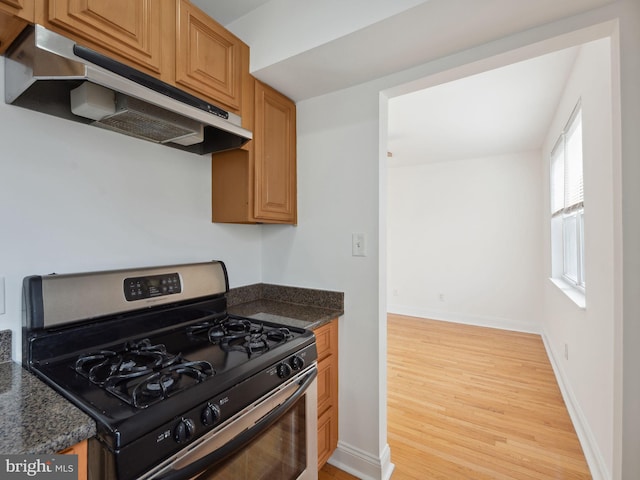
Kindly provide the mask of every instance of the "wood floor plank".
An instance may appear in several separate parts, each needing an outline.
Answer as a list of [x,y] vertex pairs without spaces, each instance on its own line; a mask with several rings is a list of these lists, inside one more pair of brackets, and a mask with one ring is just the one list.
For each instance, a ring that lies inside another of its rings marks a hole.
[[[582,450],[562,398],[540,336],[536,335],[389,314],[388,319],[388,356],[387,389],[388,440],[395,469],[391,480],[549,480],[553,479],[582,480],[591,478]],[[328,464],[319,473],[319,480],[351,480],[355,478]]]
[[396,465],[393,480],[418,479],[519,479],[526,480],[563,479],[591,479],[581,448],[564,404],[540,337],[536,335],[393,315],[388,315],[388,433],[392,462]]

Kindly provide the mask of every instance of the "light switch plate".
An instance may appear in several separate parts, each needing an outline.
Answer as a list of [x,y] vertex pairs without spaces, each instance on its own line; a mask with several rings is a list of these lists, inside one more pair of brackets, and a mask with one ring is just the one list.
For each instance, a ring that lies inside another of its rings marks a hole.
[[366,256],[365,243],[365,233],[352,233],[352,256]]

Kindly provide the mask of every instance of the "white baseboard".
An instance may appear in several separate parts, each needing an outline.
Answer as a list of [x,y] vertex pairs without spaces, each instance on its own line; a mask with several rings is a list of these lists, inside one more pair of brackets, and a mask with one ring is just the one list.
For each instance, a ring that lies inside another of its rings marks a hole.
[[390,450],[387,443],[380,457],[376,457],[364,451],[343,442],[339,440],[337,448],[329,460],[330,464],[342,470],[363,480],[390,480],[394,467],[390,460]]
[[611,474],[608,470],[594,436],[589,426],[586,418],[577,400],[562,368],[551,348],[545,333],[542,333],[543,342],[563,398],[580,443],[592,476],[593,480],[612,480]]
[[537,323],[498,317],[475,315],[461,313],[419,308],[393,304],[387,305],[387,312],[396,314],[464,324],[496,328],[521,332],[541,334],[542,330],[541,325]]

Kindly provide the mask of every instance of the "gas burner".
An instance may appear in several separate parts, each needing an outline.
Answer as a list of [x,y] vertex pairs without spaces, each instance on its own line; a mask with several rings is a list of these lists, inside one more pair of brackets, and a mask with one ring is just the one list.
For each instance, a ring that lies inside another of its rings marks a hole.
[[248,335],[241,336],[239,335],[231,335],[222,339],[220,343],[221,348],[227,351],[241,351],[247,353],[249,357],[255,354],[261,354],[287,341],[293,336],[287,328],[268,328],[261,324],[255,324]]
[[201,382],[210,377],[215,373],[210,363],[205,361],[188,362],[184,361],[166,367],[158,371],[152,371],[145,374],[133,375],[127,378],[123,377],[108,383],[105,387],[108,391],[136,408],[145,408]]
[[245,352],[250,356],[263,353],[293,338],[291,331],[284,327],[270,327],[247,318],[229,316],[213,321],[202,321],[187,328],[187,332],[191,336],[207,338],[210,343],[220,346],[225,352],[236,351]]
[[161,344],[154,345],[147,339],[136,342],[127,342],[122,351],[103,350],[79,357],[74,364],[76,372],[88,378],[91,382],[104,388],[124,401],[138,408],[145,408],[155,402],[184,389],[213,375],[214,371],[212,365],[207,361],[195,362],[185,361],[180,354],[176,355],[167,352],[165,346]]
[[289,329],[285,327],[281,327],[277,328],[273,328],[270,329],[266,332],[268,340],[279,343],[283,343],[292,338],[294,336]]

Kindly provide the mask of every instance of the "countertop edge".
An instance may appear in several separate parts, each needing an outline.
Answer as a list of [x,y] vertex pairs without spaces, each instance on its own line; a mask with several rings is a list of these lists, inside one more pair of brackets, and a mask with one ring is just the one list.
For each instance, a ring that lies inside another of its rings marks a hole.
[[[0,364],[0,430],[4,432],[0,439],[0,454],[53,454],[66,449],[97,434],[95,421],[22,366],[14,362],[5,362]],[[46,409],[47,415],[41,415]]]
[[227,295],[228,311],[230,313],[260,320],[268,320],[290,326],[300,327],[312,330],[316,329],[334,319],[344,315],[344,293],[337,291],[260,283],[230,289]]

